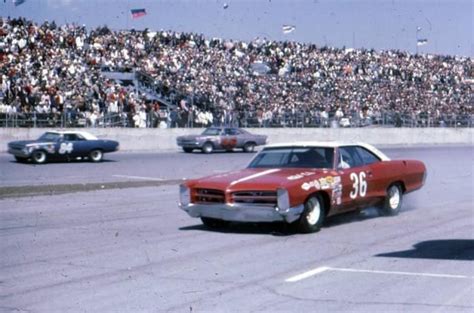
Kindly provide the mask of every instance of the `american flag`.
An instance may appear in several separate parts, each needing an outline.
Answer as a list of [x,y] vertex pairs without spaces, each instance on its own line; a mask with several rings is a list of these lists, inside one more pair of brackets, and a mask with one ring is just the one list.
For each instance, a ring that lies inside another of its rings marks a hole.
[[139,18],[146,15],[147,14],[145,9],[143,8],[139,9],[131,9],[131,14],[133,19]]

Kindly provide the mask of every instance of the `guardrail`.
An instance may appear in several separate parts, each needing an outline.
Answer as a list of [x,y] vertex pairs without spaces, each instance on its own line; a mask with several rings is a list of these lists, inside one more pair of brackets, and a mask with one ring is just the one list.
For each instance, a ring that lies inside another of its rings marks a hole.
[[265,118],[257,112],[245,112],[238,115],[222,116],[218,115],[213,117],[212,122],[186,112],[182,114],[165,111],[149,111],[151,112],[127,113],[107,113],[99,115],[79,112],[55,113],[0,113],[0,127],[13,127],[42,128],[46,127],[57,128],[79,128],[83,127],[98,128],[118,127],[141,128],[199,128],[213,126],[230,126],[251,128],[355,128],[371,126],[419,128],[420,127],[448,127],[457,128],[474,126],[474,116],[470,115],[458,116],[446,115],[435,118],[420,115],[415,117],[407,114],[401,114],[393,112],[384,112],[377,116],[362,118],[357,116],[338,118],[331,114],[327,117],[323,117],[308,112],[292,113],[285,113]]

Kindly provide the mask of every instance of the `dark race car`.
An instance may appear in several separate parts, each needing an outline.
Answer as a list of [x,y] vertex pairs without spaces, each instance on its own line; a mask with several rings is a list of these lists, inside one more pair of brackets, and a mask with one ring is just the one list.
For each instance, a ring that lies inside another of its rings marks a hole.
[[205,153],[210,153],[215,150],[219,150],[232,151],[234,148],[241,149],[245,152],[253,152],[255,147],[259,145],[266,145],[267,136],[263,135],[258,135],[252,134],[244,129],[228,127],[212,127],[207,129],[200,135],[195,135],[181,136],[177,137],[177,145],[182,147],[183,151],[188,153],[193,151],[195,149],[199,149]]
[[117,141],[100,139],[89,133],[81,131],[51,131],[45,133],[36,140],[16,141],[8,143],[8,152],[14,155],[16,160],[20,162],[24,162],[30,160],[37,164],[41,164],[53,159],[73,160],[86,157],[93,162],[98,162],[102,161],[104,153],[113,152],[119,150],[119,144]]

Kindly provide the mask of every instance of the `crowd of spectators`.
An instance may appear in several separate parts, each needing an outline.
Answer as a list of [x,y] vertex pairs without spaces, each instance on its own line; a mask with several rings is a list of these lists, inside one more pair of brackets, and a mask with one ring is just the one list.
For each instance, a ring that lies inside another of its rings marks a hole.
[[[64,116],[71,120],[81,117],[91,126],[111,115],[117,125],[141,127],[166,125],[171,126],[207,125],[215,123],[242,123],[242,118],[253,114],[262,126],[279,116],[305,113],[308,118],[323,119],[333,116],[337,119],[350,118],[375,118],[386,112],[397,112],[401,114],[438,120],[451,116],[473,116],[473,63],[471,58],[423,54],[417,55],[395,50],[383,51],[322,47],[312,44],[285,41],[279,42],[263,39],[256,39],[250,42],[227,40],[217,38],[209,39],[200,34],[165,31],[112,31],[105,26],[88,31],[84,26],[70,25],[57,26],[53,21],[39,25],[24,19],[1,18],[0,26],[0,113],[27,114],[33,112],[48,114],[54,118]],[[137,77],[142,88],[122,85],[102,75],[103,70],[140,73]],[[158,101],[148,98],[150,89],[161,97],[176,104],[171,110]],[[151,115],[157,117],[151,126],[147,118]]]

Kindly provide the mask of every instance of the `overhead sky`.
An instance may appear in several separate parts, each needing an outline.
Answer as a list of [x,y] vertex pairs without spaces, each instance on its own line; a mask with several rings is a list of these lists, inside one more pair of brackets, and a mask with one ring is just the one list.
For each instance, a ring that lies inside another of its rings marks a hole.
[[[58,24],[70,23],[85,24],[88,28],[105,25],[113,29],[137,29],[168,30],[201,33],[206,36],[249,41],[257,37],[275,40],[285,40],[314,43],[319,46],[327,45],[337,47],[366,48],[380,50],[397,49],[415,53],[417,49],[417,39],[428,39],[427,44],[418,47],[419,53],[429,53],[447,55],[473,56],[473,18],[474,14],[473,1],[469,0],[29,0],[15,7],[12,0],[0,0],[0,16],[23,17],[39,22],[55,20]],[[130,9],[145,8],[147,12],[146,16],[136,19],[131,18]],[[281,30],[284,25],[294,26],[295,30],[286,34]]]

